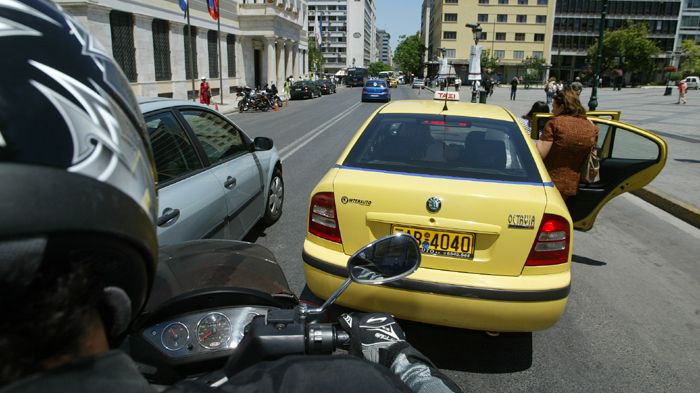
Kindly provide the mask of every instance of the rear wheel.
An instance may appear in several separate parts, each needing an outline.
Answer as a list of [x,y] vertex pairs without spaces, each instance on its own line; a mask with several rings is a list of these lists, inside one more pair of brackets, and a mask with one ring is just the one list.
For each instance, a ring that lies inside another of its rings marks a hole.
[[283,203],[284,199],[284,183],[281,170],[278,167],[273,173],[269,189],[267,200],[265,213],[262,222],[268,226],[273,224],[278,221],[282,214]]

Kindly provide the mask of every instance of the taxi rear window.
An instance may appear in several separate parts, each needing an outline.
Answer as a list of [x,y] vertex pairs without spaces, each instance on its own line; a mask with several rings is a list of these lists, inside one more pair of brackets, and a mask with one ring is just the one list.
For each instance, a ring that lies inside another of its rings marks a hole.
[[469,117],[433,115],[405,114],[378,114],[370,123],[353,147],[343,164],[350,167],[428,175],[503,181],[538,183],[542,181],[532,156],[524,138],[515,122]]

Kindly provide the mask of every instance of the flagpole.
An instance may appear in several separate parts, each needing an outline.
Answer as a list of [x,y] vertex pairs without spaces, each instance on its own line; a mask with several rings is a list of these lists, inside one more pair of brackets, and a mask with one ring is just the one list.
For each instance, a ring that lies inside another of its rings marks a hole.
[[[192,34],[190,20],[190,1],[188,0],[186,4],[187,4],[187,8],[186,12],[187,18],[187,25],[188,37],[185,38],[189,41],[188,49],[189,55],[189,64],[191,72],[191,82],[192,90],[194,94],[193,101],[196,101],[195,78],[194,73],[192,50]],[[195,45],[196,43],[196,36],[195,38]]]
[[218,33],[217,37],[218,49],[219,74],[220,84],[220,103],[223,107],[224,102],[223,101],[223,96],[224,92],[223,87],[223,78],[221,45],[221,39],[220,18],[221,20],[220,5],[218,1],[217,4],[217,29]]

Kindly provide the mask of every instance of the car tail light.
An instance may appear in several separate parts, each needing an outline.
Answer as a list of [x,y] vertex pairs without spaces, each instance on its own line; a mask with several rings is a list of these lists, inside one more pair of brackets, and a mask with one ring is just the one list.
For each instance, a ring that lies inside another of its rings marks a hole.
[[386,92],[384,93],[388,92],[388,88],[384,88],[383,87],[382,92]]
[[369,90],[365,88],[364,87],[362,92],[364,93],[368,93],[369,91]]
[[571,240],[569,223],[564,217],[545,213],[534,243],[525,266],[535,266],[552,265],[566,263],[568,258]]
[[318,193],[313,196],[310,204],[309,219],[309,232],[322,238],[338,243],[342,243],[337,217],[333,193]]
[[308,87],[304,87],[304,91],[308,91]]

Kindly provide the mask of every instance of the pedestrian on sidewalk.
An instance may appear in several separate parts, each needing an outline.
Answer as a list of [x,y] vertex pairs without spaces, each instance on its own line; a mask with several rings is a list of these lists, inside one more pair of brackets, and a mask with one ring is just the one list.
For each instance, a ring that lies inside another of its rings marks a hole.
[[571,88],[580,96],[582,92],[583,86],[580,77],[576,76],[575,81],[571,83]]
[[285,80],[284,87],[284,91],[287,98],[289,98],[290,97],[292,80],[293,78],[294,77],[290,76]]
[[462,84],[462,80],[460,78],[456,78],[455,81],[455,90],[458,91],[459,91],[460,85]]
[[687,89],[687,85],[685,81],[686,80],[680,80],[677,85],[679,93],[679,98],[677,103],[675,104],[685,104],[687,103],[686,99]]
[[511,86],[510,100],[514,100],[516,99],[516,95],[519,82],[519,80],[517,76],[514,76],[510,82]]
[[203,76],[199,79],[201,79],[199,96],[200,103],[203,104],[210,105],[211,99],[211,90],[206,77]]
[[546,94],[546,102],[547,104],[551,104],[554,93],[555,94],[556,90],[556,86],[555,79],[551,78],[547,83],[545,86],[544,90]]

